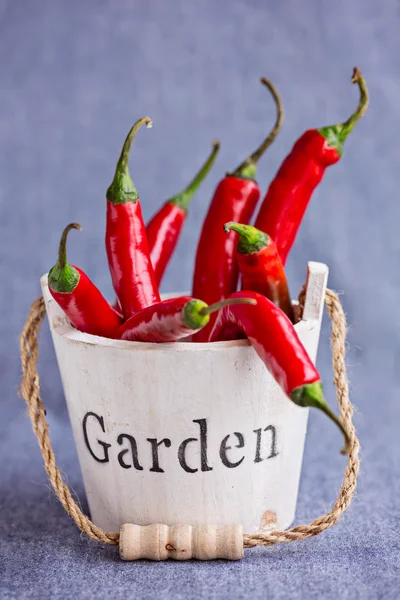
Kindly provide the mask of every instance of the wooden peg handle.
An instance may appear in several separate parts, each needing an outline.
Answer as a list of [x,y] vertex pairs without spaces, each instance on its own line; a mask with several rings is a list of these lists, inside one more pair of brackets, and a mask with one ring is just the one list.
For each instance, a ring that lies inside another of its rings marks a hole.
[[244,557],[243,542],[243,526],[227,526],[218,528],[208,525],[200,525],[195,527],[188,525],[181,525],[169,526],[162,524],[157,524],[141,526],[128,523],[123,525],[120,530],[119,549],[121,559],[126,561],[144,559],[159,561],[168,559],[181,560],[197,559],[202,560],[224,559],[231,560],[239,560]]

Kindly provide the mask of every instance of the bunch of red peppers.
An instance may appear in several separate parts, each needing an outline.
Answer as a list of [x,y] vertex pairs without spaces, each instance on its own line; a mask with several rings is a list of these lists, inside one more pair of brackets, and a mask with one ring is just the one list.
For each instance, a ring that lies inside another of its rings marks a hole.
[[[261,78],[276,104],[276,120],[267,138],[244,162],[220,181],[209,206],[198,244],[194,271],[192,296],[181,296],[166,300],[160,298],[159,285],[176,246],[186,218],[191,199],[213,165],[219,150],[219,142],[213,142],[211,153],[194,178],[183,191],[166,201],[146,226],[143,221],[139,195],[128,170],[128,160],[133,140],[141,125],[152,126],[147,116],[134,123],[123,145],[113,180],[106,194],[106,252],[117,300],[111,305],[83,271],[67,262],[66,241],[70,229],[81,229],[80,225],[71,222],[62,232],[57,263],[49,272],[48,281],[50,292],[76,328],[85,333],[116,339],[155,343],[172,342],[191,336],[192,342],[219,342],[247,337],[286,395],[299,406],[314,406],[326,413],[341,429],[347,442],[347,434],[338,418],[329,408],[324,398],[320,376],[299,339],[294,327],[295,316],[284,268],[285,263],[314,190],[321,181],[327,167],[340,160],[345,139],[369,106],[366,82],[356,67],[351,81],[359,87],[360,99],[355,112],[343,123],[306,131],[296,142],[271,183],[260,206],[254,225],[250,224],[260,197],[260,189],[256,181],[256,164],[278,134],[283,122],[283,107],[278,92],[270,81]],[[241,291],[236,291],[240,280]]]

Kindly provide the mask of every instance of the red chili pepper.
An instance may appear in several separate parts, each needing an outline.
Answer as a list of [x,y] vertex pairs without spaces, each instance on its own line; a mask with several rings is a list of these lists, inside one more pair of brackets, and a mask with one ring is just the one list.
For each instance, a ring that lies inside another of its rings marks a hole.
[[[247,223],[251,218],[260,195],[260,189],[255,179],[257,161],[274,140],[278,133],[283,122],[283,106],[277,91],[271,82],[263,78],[261,82],[268,87],[275,101],[277,110],[277,116],[275,124],[269,135],[256,151],[241,164],[232,174],[228,174],[219,184],[215,192],[204,222],[197,250],[193,283],[193,296],[201,298],[208,303],[216,302],[227,297],[236,290],[238,278],[238,266],[235,258],[236,242],[234,233],[225,237],[221,235],[222,226],[228,221],[242,222]],[[214,319],[213,317],[207,327],[203,328],[193,339],[198,342],[207,341]]]
[[255,227],[269,234],[277,245],[278,251],[284,265],[313,192],[321,180],[327,167],[336,163],[341,157],[343,149],[343,143],[358,121],[364,114],[368,106],[368,92],[366,83],[359,70],[355,68],[353,73],[352,82],[358,84],[360,92],[360,101],[354,114],[344,123],[306,131],[295,144],[278,171],[266,194],[255,223]]
[[256,300],[243,297],[235,299],[228,299],[209,306],[201,300],[188,296],[184,296],[166,300],[150,306],[135,314],[122,325],[118,333],[119,338],[126,340],[145,342],[173,342],[191,335],[208,324],[211,314],[228,305],[249,303],[255,304]]
[[109,265],[113,283],[124,317],[128,318],[138,311],[154,303],[159,302],[160,298],[150,257],[145,227],[143,221],[139,197],[129,173],[128,164],[129,154],[133,139],[138,129],[144,124],[151,128],[151,118],[143,117],[134,124],[125,141],[116,169],[113,181],[107,191],[107,204],[106,247]]
[[54,267],[50,270],[48,277],[48,284],[50,293],[65,313],[73,326],[82,332],[114,339],[122,322],[120,317],[103,296],[99,290],[81,269],[67,263],[66,252],[66,243],[68,234],[71,229],[81,230],[81,226],[76,223],[71,223],[64,230],[60,240],[58,260]]
[[267,234],[250,225],[231,222],[224,225],[225,232],[236,231],[239,235],[239,240],[237,252],[237,259],[242,279],[242,289],[257,292],[265,296],[275,304],[294,322],[294,313],[285,272],[274,242]]
[[117,298],[115,298],[115,300],[111,303],[110,304],[113,309],[121,316],[121,318],[123,317],[121,308],[119,302]]
[[166,202],[147,225],[146,229],[151,261],[154,269],[157,285],[160,285],[164,273],[176,246],[185,220],[187,215],[189,204],[195,192],[210,170],[214,162],[220,146],[218,141],[214,141],[212,151],[209,157],[195,177],[187,187],[182,192]]
[[219,314],[210,337],[210,342],[226,340],[228,331],[234,337],[241,337],[245,334],[268,369],[285,393],[295,404],[305,407],[314,407],[323,411],[338,425],[345,437],[347,446],[348,440],[348,435],[339,419],[330,409],[325,400],[320,376],[299,339],[293,325],[285,314],[274,303],[256,292],[242,291],[233,294],[230,299],[253,298],[257,302],[256,306],[242,305],[229,306],[222,309]]

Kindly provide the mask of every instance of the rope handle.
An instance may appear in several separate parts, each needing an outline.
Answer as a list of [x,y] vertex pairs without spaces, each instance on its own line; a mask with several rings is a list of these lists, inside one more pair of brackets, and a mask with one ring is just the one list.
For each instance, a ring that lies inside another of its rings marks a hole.
[[[349,389],[345,362],[346,318],[339,298],[336,293],[328,289],[325,296],[325,303],[332,322],[331,344],[334,379],[342,422],[348,432],[350,441],[348,459],[340,492],[332,509],[324,515],[317,518],[309,525],[299,525],[288,530],[259,534],[243,534],[243,547],[268,546],[283,542],[290,542],[315,536],[337,523],[343,513],[350,505],[356,488],[359,471],[359,443],[352,420],[353,408],[349,398]],[[112,545],[119,545],[120,532],[106,532],[99,528],[83,513],[74,499],[57,466],[50,440],[45,408],[40,396],[39,376],[37,371],[38,349],[38,333],[46,313],[44,300],[41,296],[32,303],[26,322],[20,337],[20,352],[22,367],[21,393],[28,407],[30,418],[42,455],[46,472],[57,496],[66,511],[81,531],[93,540]],[[304,297],[304,289],[299,298],[300,306]]]

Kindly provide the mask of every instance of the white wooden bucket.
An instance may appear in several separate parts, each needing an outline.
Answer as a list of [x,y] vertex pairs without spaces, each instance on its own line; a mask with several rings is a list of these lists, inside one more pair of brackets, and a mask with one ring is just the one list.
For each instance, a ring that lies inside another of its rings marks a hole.
[[[288,528],[294,519],[308,415],[308,409],[295,406],[281,391],[247,340],[206,344],[177,343],[157,344],[110,340],[81,333],[70,326],[64,314],[50,295],[45,275],[41,282],[92,519],[95,524],[107,531],[117,531],[124,522],[140,524],[242,525],[247,533]],[[314,361],[316,357],[328,271],[327,265],[310,262],[308,266],[308,281],[303,320],[295,326],[299,336]]]

